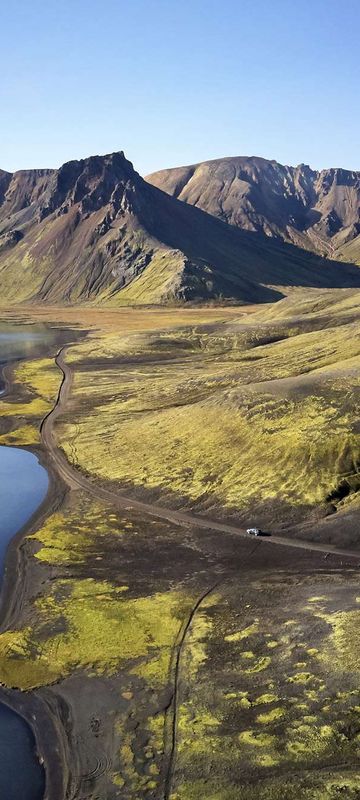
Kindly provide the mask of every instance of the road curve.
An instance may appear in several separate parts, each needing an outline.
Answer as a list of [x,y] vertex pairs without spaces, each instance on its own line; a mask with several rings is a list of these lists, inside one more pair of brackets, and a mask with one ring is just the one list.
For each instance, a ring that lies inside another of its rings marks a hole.
[[[56,470],[69,487],[73,489],[82,488],[98,499],[102,499],[121,509],[128,510],[135,510],[176,524],[194,526],[237,535],[248,538],[246,531],[238,526],[195,514],[168,509],[154,503],[148,503],[131,498],[112,490],[108,490],[95,484],[84,474],[78,469],[72,466],[63,452],[58,446],[54,434],[54,423],[66,406],[70,394],[73,378],[72,368],[65,362],[64,357],[67,347],[63,346],[58,352],[55,358],[55,362],[62,374],[62,380],[54,407],[44,418],[40,427],[41,439]],[[308,551],[321,552],[338,556],[357,559],[360,564],[360,552],[336,548],[332,546],[299,540],[293,540],[274,535],[260,539],[264,545],[279,545]]]

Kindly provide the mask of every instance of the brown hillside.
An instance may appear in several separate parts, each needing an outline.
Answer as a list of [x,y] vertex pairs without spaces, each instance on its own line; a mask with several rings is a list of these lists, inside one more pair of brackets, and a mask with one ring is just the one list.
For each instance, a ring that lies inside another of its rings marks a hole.
[[172,197],[142,179],[122,152],[65,163],[59,170],[32,170],[0,174],[0,291],[4,302],[92,302],[116,305],[165,303],[181,300],[202,300],[225,298],[242,302],[263,302],[279,299],[291,286],[336,287],[360,285],[360,272],[352,266],[336,264],[288,244],[264,236],[262,232],[243,231]]
[[[148,181],[170,194],[244,230],[262,232],[272,237],[277,237],[321,254],[335,258],[351,256],[351,250],[347,251],[344,245],[353,240],[360,234],[360,172],[338,169],[330,169],[319,172],[302,163],[296,167],[283,166],[277,162],[255,157],[235,157],[208,161],[190,166],[159,171],[147,177]],[[360,257],[359,246],[354,261]]]

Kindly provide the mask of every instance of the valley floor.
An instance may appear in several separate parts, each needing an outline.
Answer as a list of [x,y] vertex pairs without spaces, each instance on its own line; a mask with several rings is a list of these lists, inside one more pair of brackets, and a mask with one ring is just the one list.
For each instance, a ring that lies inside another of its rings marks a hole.
[[[359,621],[358,572],[360,558],[358,389],[360,349],[358,294],[352,290],[296,293],[274,306],[247,309],[127,310],[116,312],[24,309],[8,312],[14,320],[40,319],[79,327],[76,341],[41,358],[14,365],[0,409],[0,443],[34,448],[50,471],[51,487],[47,503],[10,550],[0,642],[0,681],[8,701],[31,717],[46,767],[49,800],[102,798],[132,800],[258,800],[335,800],[340,794],[355,799],[360,793],[359,747],[360,715],[358,636]],[[258,541],[244,535],[244,526],[257,523],[273,535]]]

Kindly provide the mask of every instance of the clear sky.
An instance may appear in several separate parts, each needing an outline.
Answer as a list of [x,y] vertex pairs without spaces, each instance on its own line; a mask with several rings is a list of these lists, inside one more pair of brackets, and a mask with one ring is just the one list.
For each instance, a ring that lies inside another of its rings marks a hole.
[[123,149],[140,173],[227,155],[259,155],[290,164],[309,163],[314,167],[342,166],[360,170],[360,51],[359,46],[360,0],[105,0],[8,0],[1,5],[0,166],[11,171],[24,167],[57,166],[67,160]]

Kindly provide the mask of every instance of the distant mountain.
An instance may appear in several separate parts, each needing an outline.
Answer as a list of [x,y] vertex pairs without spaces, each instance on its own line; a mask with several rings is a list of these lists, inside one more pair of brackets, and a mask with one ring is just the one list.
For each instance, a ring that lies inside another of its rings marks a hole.
[[234,157],[214,160],[189,166],[159,171],[147,176],[147,180],[167,193],[201,209],[243,230],[262,232],[271,237],[277,237],[325,256],[360,263],[360,172],[338,169],[315,171],[303,163],[296,167],[283,166],[277,162],[255,157]]
[[141,178],[120,152],[66,163],[59,170],[28,170],[12,174],[0,170],[0,304],[20,302],[93,302],[113,305],[163,303],[178,301],[228,298],[243,302],[261,302],[274,300],[286,293],[289,286],[360,286],[360,271],[352,266],[336,264],[276,239],[270,239],[261,233],[243,231],[168,195]]

